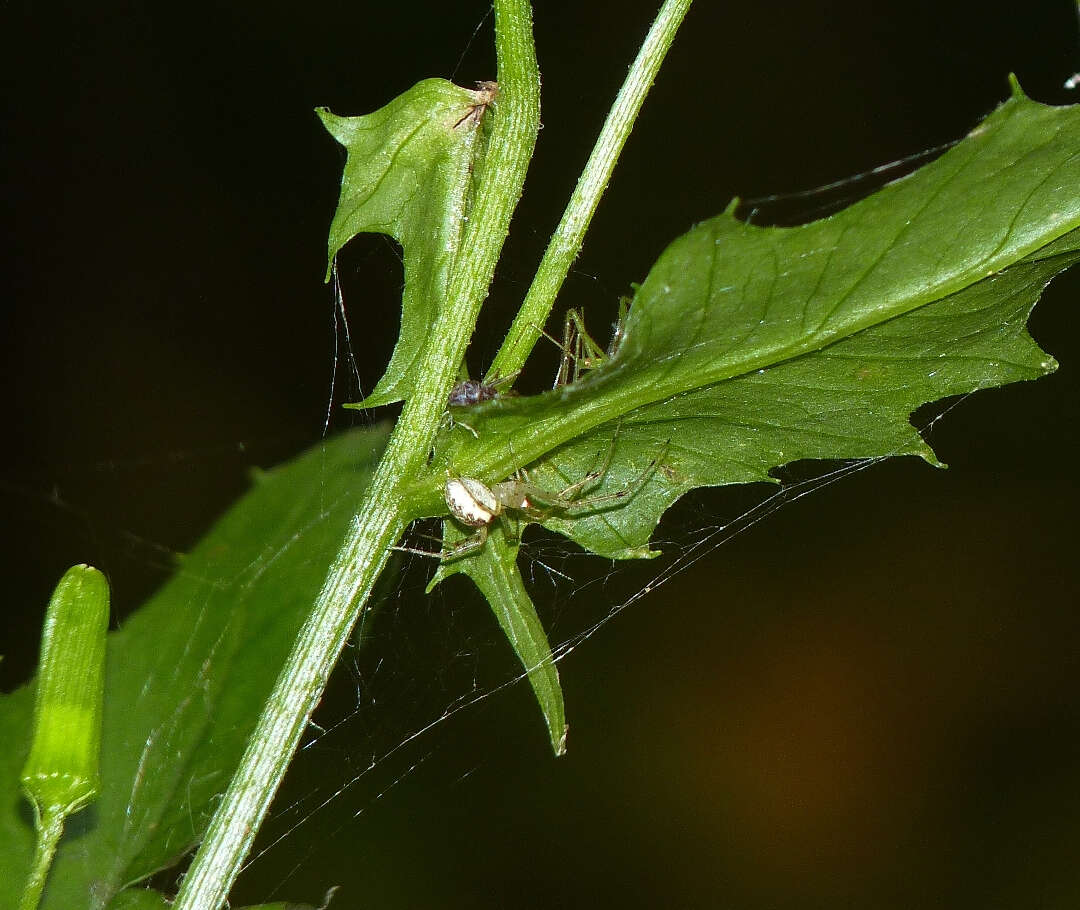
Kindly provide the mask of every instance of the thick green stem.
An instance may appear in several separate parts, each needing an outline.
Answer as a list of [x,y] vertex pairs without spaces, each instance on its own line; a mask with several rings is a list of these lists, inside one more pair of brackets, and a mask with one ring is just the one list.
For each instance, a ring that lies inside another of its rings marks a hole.
[[49,870],[60,838],[62,834],[66,814],[62,808],[52,805],[39,813],[37,821],[37,839],[30,872],[22,894],[19,910],[35,910],[39,905]]
[[665,0],[617,96],[561,220],[550,242],[521,308],[488,372],[488,381],[500,376],[510,376],[520,371],[538,339],[569,269],[581,249],[585,234],[642,105],[678,29],[690,6],[691,0]]
[[430,444],[487,290],[521,190],[539,125],[539,84],[528,0],[495,0],[495,21],[500,91],[491,140],[445,307],[432,330],[420,374],[425,380],[406,404],[346,541],[334,561],[313,610],[302,629],[252,735],[238,769],[220,803],[174,906],[178,910],[217,910],[224,902],[343,646],[386,561],[389,549],[412,517],[404,511],[402,490],[424,470]]

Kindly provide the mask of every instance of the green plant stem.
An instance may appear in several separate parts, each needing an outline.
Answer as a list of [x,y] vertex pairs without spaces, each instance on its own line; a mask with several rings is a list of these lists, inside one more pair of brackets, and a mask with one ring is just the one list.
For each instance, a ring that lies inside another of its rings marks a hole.
[[60,838],[62,834],[66,814],[63,807],[51,806],[39,812],[36,825],[37,834],[34,854],[30,871],[21,896],[19,910],[35,910],[39,905],[49,870]]
[[344,542],[250,739],[240,764],[218,807],[174,906],[178,910],[216,910],[223,904],[343,646],[370,593],[393,545],[413,516],[404,511],[402,490],[426,467],[427,454],[488,286],[520,194],[539,124],[539,83],[528,0],[495,0],[496,45],[500,91],[491,140],[445,306],[432,330],[420,374],[426,379],[405,406],[359,510],[349,538]]
[[572,263],[580,252],[585,234],[646,96],[690,6],[692,0],[665,0],[616,98],[560,222],[551,239],[521,308],[487,374],[488,381],[520,371],[538,339]]

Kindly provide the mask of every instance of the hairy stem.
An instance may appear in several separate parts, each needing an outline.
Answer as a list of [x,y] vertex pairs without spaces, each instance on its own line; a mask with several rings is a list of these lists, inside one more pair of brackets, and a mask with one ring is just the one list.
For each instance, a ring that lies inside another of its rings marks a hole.
[[424,469],[430,444],[487,290],[531,159],[539,122],[539,84],[528,0],[495,0],[496,43],[500,89],[491,141],[445,306],[431,333],[420,374],[425,379],[405,406],[347,538],[329,570],[327,579],[282,671],[252,735],[238,769],[220,803],[175,904],[176,910],[216,910],[223,905],[343,646],[386,561],[389,550],[413,516],[404,511],[402,490]]
[[692,0],[665,0],[616,98],[560,222],[549,244],[521,308],[487,374],[488,381],[500,376],[510,376],[521,370],[539,337],[570,267],[582,247],[585,234],[646,96],[690,6]]
[[65,813],[58,806],[50,806],[39,812],[37,818],[37,837],[31,869],[21,897],[20,910],[36,910],[40,903],[48,873],[59,841],[63,831]]

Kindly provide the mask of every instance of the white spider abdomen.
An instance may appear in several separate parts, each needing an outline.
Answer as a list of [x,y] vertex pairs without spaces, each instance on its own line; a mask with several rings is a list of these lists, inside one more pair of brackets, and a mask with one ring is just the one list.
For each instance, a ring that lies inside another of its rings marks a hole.
[[495,496],[487,486],[475,479],[464,477],[458,478],[452,477],[447,479],[445,486],[445,501],[452,514],[462,523],[471,527],[483,527],[490,524],[501,510]]

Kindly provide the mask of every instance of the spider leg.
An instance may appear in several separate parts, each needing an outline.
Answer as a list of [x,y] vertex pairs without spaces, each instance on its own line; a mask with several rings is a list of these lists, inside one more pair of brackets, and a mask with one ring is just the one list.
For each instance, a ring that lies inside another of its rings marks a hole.
[[478,440],[479,436],[478,432],[469,424],[462,420],[456,419],[451,416],[450,421],[451,428],[456,427],[461,427],[471,433],[474,438]]
[[436,552],[410,547],[398,545],[394,545],[388,548],[393,551],[423,556],[439,559],[443,558],[442,552]]
[[613,459],[621,425],[621,420],[613,435],[607,452],[603,462],[599,467],[589,472],[577,482],[563,489],[558,495],[559,499],[567,503],[577,502],[577,495],[583,490],[604,476],[609,469]]
[[[603,462],[599,467],[589,472],[576,482],[569,485],[557,492],[544,489],[531,481],[527,472],[523,467],[516,472],[514,480],[495,485],[492,489],[499,491],[496,495],[505,500],[504,504],[517,511],[522,511],[534,520],[542,520],[554,511],[565,511],[577,501],[577,495],[584,489],[605,475],[612,461],[619,433],[616,429]],[[529,502],[530,499],[550,507],[544,508]]]
[[391,550],[434,558],[444,562],[458,559],[477,551],[483,547],[487,539],[489,527],[485,525],[478,529],[476,533],[464,539],[452,547],[435,552],[411,547],[397,545],[390,547]]
[[489,525],[483,525],[473,534],[459,542],[448,550],[444,550],[439,554],[442,561],[452,561],[474,553],[483,548],[489,533]]
[[551,389],[556,389],[578,381],[584,372],[602,366],[608,357],[604,350],[586,331],[583,314],[580,310],[572,309],[565,314],[562,340],[557,339],[542,327],[535,324],[530,324],[541,336],[551,342],[561,352],[560,365]]
[[576,498],[579,492],[606,474],[612,461],[615,439],[603,464],[578,481],[558,493],[543,490],[530,483],[523,483],[518,486],[526,496],[553,507],[547,510],[531,506],[527,511],[543,519],[553,511],[571,515],[582,512],[592,511],[628,499],[637,493],[653,474],[668,447],[670,440],[665,441],[660,451],[638,475],[618,490],[583,498]]
[[668,446],[666,441],[663,448],[633,480],[618,490],[605,494],[573,500],[565,506],[564,512],[571,514],[582,511],[593,511],[600,507],[619,502],[632,497],[641,489],[653,474]]
[[520,368],[511,372],[504,376],[496,374],[485,379],[485,384],[491,387],[496,388],[512,385],[522,371]]

